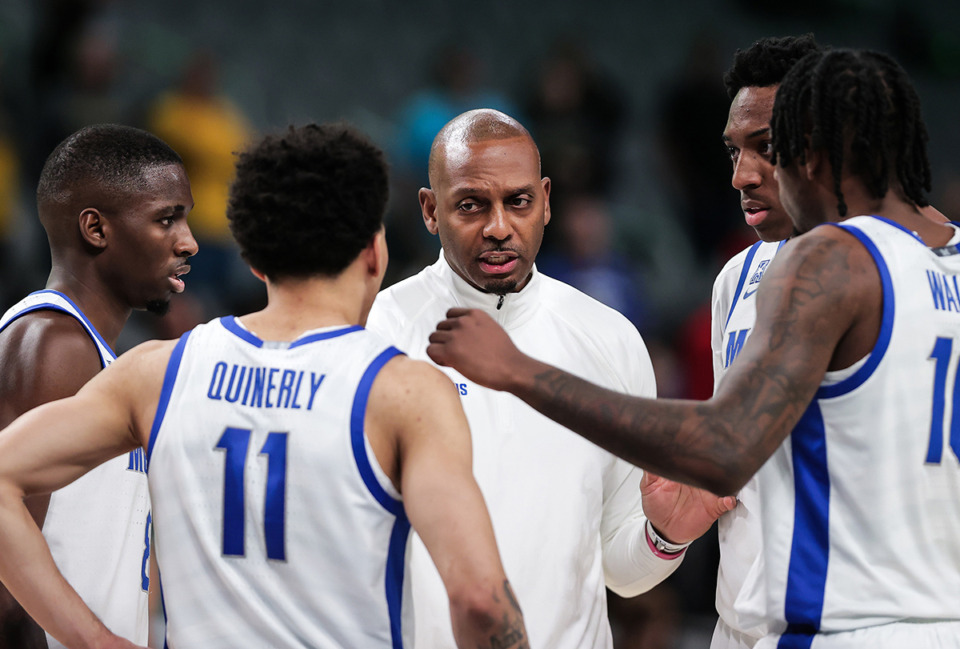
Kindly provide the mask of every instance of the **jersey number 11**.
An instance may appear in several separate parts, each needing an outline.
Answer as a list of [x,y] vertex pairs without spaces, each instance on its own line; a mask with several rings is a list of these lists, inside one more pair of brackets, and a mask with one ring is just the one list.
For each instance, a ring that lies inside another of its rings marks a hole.
[[[244,556],[245,514],[244,475],[251,430],[227,427],[215,448],[225,450],[223,518],[223,555],[228,556]],[[264,531],[267,559],[285,560],[285,503],[287,440],[288,432],[270,432],[259,454],[268,458],[264,515]]]

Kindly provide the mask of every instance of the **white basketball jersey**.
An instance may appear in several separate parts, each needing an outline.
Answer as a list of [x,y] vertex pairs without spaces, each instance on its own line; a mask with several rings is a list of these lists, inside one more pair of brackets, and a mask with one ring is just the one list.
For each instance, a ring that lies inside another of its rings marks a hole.
[[228,647],[403,648],[408,625],[402,624],[405,555],[409,526],[400,497],[377,463],[365,438],[364,421],[368,395],[378,371],[400,352],[360,326],[327,328],[309,332],[291,343],[263,342],[229,316],[200,326],[181,337],[170,358],[148,448],[148,473],[156,523],[156,549],[166,614],[168,646],[177,649]]
[[[716,607],[721,620],[731,628],[752,638],[762,637],[768,631],[765,624],[747,624],[741,618],[736,602],[753,598],[757,596],[744,589],[746,583],[755,584],[758,589],[757,574],[761,567],[762,532],[760,528],[757,477],[752,477],[737,494],[738,504],[736,508],[718,519],[718,535],[720,543],[720,557],[717,586]],[[730,260],[718,276],[714,286],[712,300],[712,349],[714,361],[714,377],[716,386],[742,348],[754,326],[756,318],[756,292],[764,274],[785,241],[773,242],[758,241]]]
[[[916,235],[880,217],[859,216],[837,225],[857,238],[873,256],[883,285],[883,318],[878,340],[869,355],[849,369],[828,373],[799,424],[759,472],[764,551],[765,602],[758,602],[774,633],[782,633],[778,647],[816,647],[818,634],[903,622],[960,620],[960,383],[957,379],[960,354],[960,253],[955,245],[930,250]],[[929,645],[919,641],[912,649]]]
[[[150,510],[143,449],[138,449],[98,466],[73,483],[52,493],[42,530],[59,570],[92,610],[111,631],[138,644],[146,644],[148,635],[148,589]],[[80,322],[96,347],[104,368],[117,357],[86,317],[68,297],[56,291],[43,290],[32,293],[8,310],[0,320],[0,332],[16,319],[34,311],[53,310],[68,314]],[[46,640],[51,649],[63,648],[49,633]]]

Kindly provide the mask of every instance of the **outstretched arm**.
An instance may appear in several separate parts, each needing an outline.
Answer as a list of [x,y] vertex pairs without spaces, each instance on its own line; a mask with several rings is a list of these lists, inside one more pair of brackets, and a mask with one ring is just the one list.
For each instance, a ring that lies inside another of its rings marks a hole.
[[23,415],[0,434],[0,579],[35,621],[69,647],[131,647],[135,646],[111,634],[87,607],[58,571],[45,540],[24,504],[24,497],[44,493],[63,487],[104,461],[140,446],[143,414],[149,410],[146,402],[156,403],[162,373],[154,385],[142,378],[152,365],[151,357],[131,352],[132,358],[123,358],[91,380],[76,396],[46,404]]
[[469,429],[455,387],[446,376],[424,362],[398,356],[383,367],[374,384],[368,408],[368,430],[393,429],[400,489],[408,517],[434,561],[449,596],[454,636],[459,647],[483,649],[503,648],[522,649],[529,647],[521,610],[503,569],[486,506],[472,473],[472,455]]
[[839,342],[864,313],[876,311],[876,302],[881,299],[879,277],[867,251],[848,234],[835,228],[821,228],[788,244],[771,266],[759,289],[757,327],[711,400],[705,402],[641,399],[607,390],[522,354],[490,318],[481,312],[453,308],[431,336],[428,353],[437,363],[453,366],[470,379],[494,389],[509,391],[552,419],[632,463],[663,476],[723,494],[734,494],[762,465],[800,419],[830,363]]

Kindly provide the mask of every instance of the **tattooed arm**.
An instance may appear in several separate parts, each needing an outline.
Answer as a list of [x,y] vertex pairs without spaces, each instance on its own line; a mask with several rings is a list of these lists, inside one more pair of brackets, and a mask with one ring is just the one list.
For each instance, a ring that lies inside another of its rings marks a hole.
[[479,312],[454,309],[431,336],[428,354],[438,363],[451,366],[479,384],[511,392],[542,413],[622,458],[664,477],[696,485],[721,494],[735,493],[764,463],[800,419],[827,370],[845,368],[869,352],[877,336],[882,295],[879,276],[868,252],[850,235],[836,228],[822,227],[786,245],[759,285],[756,328],[710,400],[704,402],[643,399],[606,390],[520,353],[494,322]]

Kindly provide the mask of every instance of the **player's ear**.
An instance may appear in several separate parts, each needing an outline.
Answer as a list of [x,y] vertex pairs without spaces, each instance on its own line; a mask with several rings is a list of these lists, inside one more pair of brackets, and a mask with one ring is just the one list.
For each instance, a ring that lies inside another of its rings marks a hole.
[[807,180],[813,180],[823,171],[823,167],[826,160],[823,155],[823,150],[818,148],[814,149],[809,146],[810,142],[809,136],[805,136],[806,145],[804,166],[804,175]]
[[544,193],[544,225],[546,225],[550,222],[551,214],[550,203],[549,201],[551,185],[551,181],[549,177],[545,177],[541,179],[542,186]]
[[381,226],[380,230],[375,235],[372,244],[373,259],[375,272],[382,279],[385,274],[389,259],[388,250],[385,233],[385,226]]
[[78,218],[78,223],[80,235],[84,242],[88,245],[101,250],[106,248],[107,244],[107,234],[108,228],[106,220],[100,212],[95,208],[85,208],[81,212]]
[[385,227],[383,225],[361,252],[360,256],[363,261],[368,276],[381,278],[385,273],[388,260],[388,254],[385,233]]
[[434,235],[438,235],[438,227],[436,209],[437,211],[437,202],[435,193],[432,189],[426,188],[420,188],[418,195],[421,207],[423,219],[426,227],[429,232]]
[[250,272],[258,279],[262,282],[266,283],[266,275],[262,272],[255,268],[249,265]]

